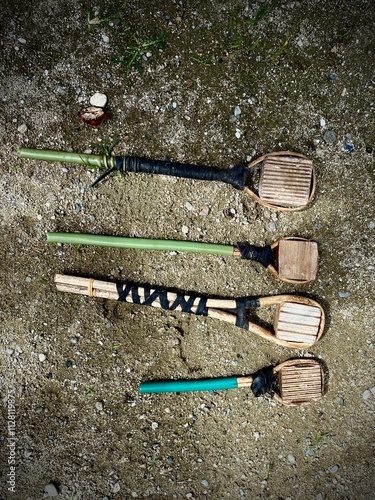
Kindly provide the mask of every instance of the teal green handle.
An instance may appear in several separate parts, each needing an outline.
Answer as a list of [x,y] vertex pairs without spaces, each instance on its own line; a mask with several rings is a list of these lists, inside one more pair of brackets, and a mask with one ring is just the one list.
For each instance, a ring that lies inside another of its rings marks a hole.
[[237,381],[237,377],[227,377],[223,378],[206,379],[190,380],[182,380],[160,381],[156,381],[142,382],[140,385],[140,393],[156,393],[179,392],[205,391],[234,389],[238,387]]
[[91,245],[111,247],[170,251],[193,252],[198,253],[222,255],[233,255],[234,247],[230,245],[214,244],[201,242],[179,241],[155,239],[132,238],[128,237],[97,235],[73,233],[67,233],[49,232],[47,235],[47,242],[58,243],[76,244],[81,245]]
[[27,148],[19,148],[19,157],[22,158],[55,162],[66,162],[76,164],[83,164],[90,167],[103,168],[101,167],[110,168],[115,165],[115,161],[114,157],[108,157],[104,155],[97,155],[81,153],[37,149]]

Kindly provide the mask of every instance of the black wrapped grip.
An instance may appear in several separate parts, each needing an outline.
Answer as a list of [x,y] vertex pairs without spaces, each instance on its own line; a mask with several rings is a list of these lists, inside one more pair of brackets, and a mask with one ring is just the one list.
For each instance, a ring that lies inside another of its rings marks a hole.
[[178,177],[202,180],[221,181],[231,185],[238,190],[244,190],[246,183],[246,177],[248,173],[248,169],[247,165],[242,165],[227,169],[220,169],[212,167],[195,165],[159,160],[151,160],[139,157],[124,156],[126,157],[115,157],[116,169],[125,172],[156,174],[160,174]]

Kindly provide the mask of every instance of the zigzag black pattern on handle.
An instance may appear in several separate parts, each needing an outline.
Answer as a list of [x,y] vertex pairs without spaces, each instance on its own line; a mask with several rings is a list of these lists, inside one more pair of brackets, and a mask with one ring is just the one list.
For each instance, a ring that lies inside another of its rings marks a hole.
[[[198,315],[207,316],[208,310],[206,306],[207,298],[191,295],[190,294],[186,300],[186,294],[179,292],[176,293],[176,298],[172,303],[168,300],[167,291],[163,290],[151,290],[151,288],[147,286],[140,287],[136,285],[117,283],[116,286],[119,297],[117,301],[126,302],[126,297],[131,296],[132,302],[136,304],[151,306],[154,301],[159,300],[161,307],[166,310],[174,310],[180,306],[182,311]],[[197,297],[199,301],[195,311],[191,309]],[[145,298],[140,296],[139,292],[141,289]]]

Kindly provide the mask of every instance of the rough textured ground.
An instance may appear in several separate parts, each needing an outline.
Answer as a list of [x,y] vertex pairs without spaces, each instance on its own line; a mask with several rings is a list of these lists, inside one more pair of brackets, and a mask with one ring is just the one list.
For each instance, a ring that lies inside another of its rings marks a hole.
[[[0,232],[1,311],[0,366],[1,415],[0,498],[39,499],[56,494],[63,499],[194,498],[371,499],[374,491],[374,415],[375,407],[373,263],[374,206],[373,179],[375,57],[374,48],[375,6],[371,0],[280,2],[267,12],[264,3],[231,0],[206,2],[135,1],[113,4],[67,0],[17,1],[2,4],[1,19]],[[216,320],[55,292],[53,274],[62,272],[111,280],[119,279],[228,297],[298,292],[320,300],[328,316],[324,339],[306,353],[279,347]],[[85,167],[18,159],[19,146],[79,151],[93,149],[90,144],[118,141],[115,152],[225,167],[271,151],[288,149],[304,153],[314,161],[318,176],[317,195],[308,211],[280,214],[256,204],[249,197],[223,184],[141,175],[112,176],[95,189],[88,188],[96,175]],[[321,266],[315,283],[297,287],[278,282],[260,266],[231,258],[46,244],[46,231],[69,231],[226,243],[245,241],[265,245],[283,236],[296,235],[314,239],[319,245]],[[288,408],[266,398],[256,399],[246,391],[139,396],[140,380],[251,374],[258,368],[303,354],[322,358],[330,371],[327,392],[321,403],[303,408]],[[129,44],[139,43],[166,31],[166,47],[151,47],[141,75],[133,67],[127,78],[124,65],[113,62]],[[98,129],[81,124],[76,116],[96,90],[108,94],[111,118]],[[12,418],[15,414],[15,441],[10,433]],[[110,25],[102,19],[108,14],[116,14]],[[98,13],[103,22],[88,25]],[[242,114],[233,116],[237,105]]]

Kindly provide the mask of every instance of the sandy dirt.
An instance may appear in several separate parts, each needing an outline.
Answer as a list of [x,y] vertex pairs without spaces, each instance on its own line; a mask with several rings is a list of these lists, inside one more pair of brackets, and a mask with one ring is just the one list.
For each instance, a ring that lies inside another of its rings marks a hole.
[[[1,317],[0,356],[0,498],[5,499],[148,499],[371,499],[374,491],[375,334],[374,329],[374,172],[375,4],[371,1],[248,2],[244,1],[132,1],[115,3],[65,0],[17,1],[1,3],[0,229]],[[55,273],[142,284],[228,298],[294,293],[315,299],[325,308],[326,326],[322,339],[310,349],[295,350],[280,346],[217,319],[58,292],[53,282]],[[98,152],[115,144],[113,154],[128,154],[225,168],[245,162],[272,151],[289,150],[305,154],[314,162],[317,174],[316,196],[307,210],[293,213],[272,211],[224,183],[191,180],[144,174],[111,175],[95,188],[89,186],[100,173],[84,166],[19,158],[19,147]],[[244,241],[263,246],[285,236],[299,236],[317,241],[320,256],[317,280],[304,286],[280,282],[258,264],[231,257],[46,243],[49,231],[74,232],[234,244]],[[140,381],[247,375],[263,367],[301,356],[319,358],[328,371],[327,391],[320,402],[306,407],[287,407],[268,397],[254,398],[249,389],[181,394],[139,395]],[[107,94],[110,119],[98,127],[83,124],[76,117],[96,91]]]

